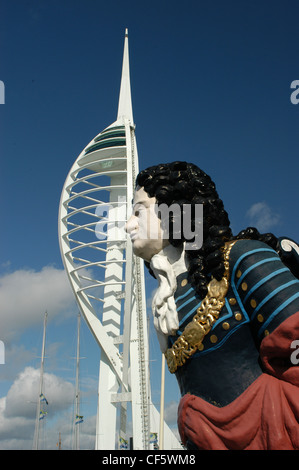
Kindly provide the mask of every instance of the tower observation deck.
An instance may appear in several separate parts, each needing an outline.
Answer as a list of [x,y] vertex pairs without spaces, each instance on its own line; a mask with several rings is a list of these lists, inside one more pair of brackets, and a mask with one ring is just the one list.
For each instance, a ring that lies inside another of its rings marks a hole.
[[[59,210],[59,240],[62,259],[79,308],[100,349],[98,401],[95,448],[101,450],[118,449],[120,440],[124,445],[133,436],[133,449],[147,450],[151,448],[150,434],[159,430],[159,414],[151,400],[146,302],[143,261],[133,255],[131,243],[124,229],[126,220],[130,217],[135,181],[138,171],[138,158],[132,107],[129,65],[128,30],[125,34],[121,81],[117,120],[101,132],[82,150],[69,172],[62,191]],[[178,441],[165,422],[164,427],[164,449],[181,448]],[[131,418],[133,431],[126,431]]]

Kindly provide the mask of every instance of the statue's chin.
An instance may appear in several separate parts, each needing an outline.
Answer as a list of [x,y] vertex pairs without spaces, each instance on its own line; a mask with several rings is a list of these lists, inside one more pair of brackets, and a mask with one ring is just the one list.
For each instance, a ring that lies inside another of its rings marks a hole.
[[133,253],[137,256],[149,262],[155,254],[159,253],[165,246],[169,245],[169,241],[167,240],[160,239],[156,240],[139,240],[137,239],[133,241]]

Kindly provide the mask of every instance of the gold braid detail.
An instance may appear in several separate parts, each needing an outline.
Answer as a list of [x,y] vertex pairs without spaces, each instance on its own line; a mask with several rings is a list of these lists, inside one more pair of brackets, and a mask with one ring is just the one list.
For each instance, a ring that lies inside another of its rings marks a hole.
[[213,277],[208,285],[208,292],[190,323],[185,328],[182,334],[180,335],[171,348],[167,349],[165,356],[168,366],[170,372],[173,373],[189,359],[197,350],[202,343],[203,339],[210,331],[218,318],[225,303],[225,299],[229,285],[229,257],[231,249],[236,241],[225,243],[224,252],[224,265],[225,269],[223,277],[219,282]]

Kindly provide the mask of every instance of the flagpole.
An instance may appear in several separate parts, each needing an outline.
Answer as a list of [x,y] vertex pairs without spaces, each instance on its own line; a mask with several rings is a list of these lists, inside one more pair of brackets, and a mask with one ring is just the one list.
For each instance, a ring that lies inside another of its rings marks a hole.
[[164,354],[162,354],[162,358],[161,377],[161,389],[160,410],[160,422],[159,443],[159,450],[163,450],[164,448],[164,405],[165,385],[165,358]]
[[43,378],[44,368],[45,346],[46,334],[47,316],[48,316],[47,312],[45,313],[44,322],[43,334],[42,353],[41,359],[40,376],[39,393],[37,403],[36,415],[35,430],[34,439],[33,450],[38,450],[39,442],[39,431],[40,423],[41,403],[41,399],[43,387]]

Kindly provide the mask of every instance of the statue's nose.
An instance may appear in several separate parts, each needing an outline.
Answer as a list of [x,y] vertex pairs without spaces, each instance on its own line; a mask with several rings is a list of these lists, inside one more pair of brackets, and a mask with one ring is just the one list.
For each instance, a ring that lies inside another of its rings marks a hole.
[[137,221],[137,219],[136,217],[132,215],[128,220],[126,224],[125,225],[125,229],[126,233],[131,234],[129,233],[138,227]]

